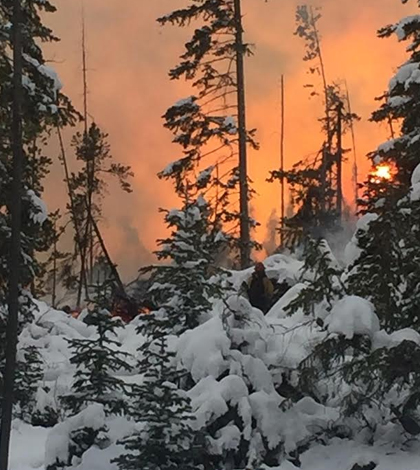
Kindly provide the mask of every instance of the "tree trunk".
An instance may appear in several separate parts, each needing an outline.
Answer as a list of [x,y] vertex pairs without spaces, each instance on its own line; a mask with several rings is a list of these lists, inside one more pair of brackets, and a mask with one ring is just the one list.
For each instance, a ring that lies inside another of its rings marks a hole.
[[280,168],[282,173],[281,182],[281,206],[280,217],[281,221],[280,240],[280,245],[283,249],[284,245],[284,232],[285,204],[285,179],[283,175],[284,169],[284,151],[285,129],[285,97],[284,74],[281,77],[281,118],[280,141]]
[[341,225],[342,219],[343,197],[342,188],[342,160],[343,156],[342,141],[342,121],[343,103],[339,102],[337,113],[338,113],[337,122],[337,219],[339,224]]
[[74,199],[70,183],[70,177],[66,154],[62,135],[59,122],[57,122],[57,134],[58,136],[61,154],[61,159],[63,166],[65,174],[65,179],[68,191],[69,200],[70,202],[71,218],[73,222],[75,233],[76,243],[81,259],[81,280],[78,287],[77,306],[79,308],[81,304],[82,288],[82,283],[84,283],[85,291],[88,289],[87,282],[86,272],[84,264],[83,249],[83,242],[81,234],[82,230],[80,226],[77,217]]
[[118,271],[116,265],[112,261],[109,253],[107,249],[103,238],[100,232],[97,223],[90,213],[91,224],[92,222],[93,229],[100,244],[103,253],[107,261],[109,267],[113,275],[115,281],[119,289],[123,295],[126,295],[125,288]]
[[13,79],[13,106],[12,129],[13,163],[13,177],[11,201],[10,207],[11,213],[11,242],[9,262],[9,283],[8,316],[6,338],[6,363],[4,373],[4,383],[2,409],[2,416],[0,436],[0,470],[8,470],[10,439],[14,393],[13,394],[16,363],[16,356],[18,325],[20,268],[21,256],[21,209],[22,203],[21,198],[23,166],[22,109],[23,96],[22,81],[22,48],[21,25],[22,12],[20,0],[13,0],[13,62],[14,66]]
[[234,0],[235,13],[236,35],[236,64],[237,86],[238,122],[239,140],[239,165],[240,187],[240,259],[242,269],[249,267],[250,263],[250,229],[248,199],[248,185],[247,162],[247,141],[245,97],[244,57],[243,30],[242,25],[241,4],[240,0]]

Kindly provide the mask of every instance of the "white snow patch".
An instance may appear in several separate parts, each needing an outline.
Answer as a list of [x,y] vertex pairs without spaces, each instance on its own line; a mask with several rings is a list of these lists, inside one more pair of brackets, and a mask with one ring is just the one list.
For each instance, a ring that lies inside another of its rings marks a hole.
[[336,333],[344,335],[347,339],[351,339],[355,335],[368,335],[372,337],[375,333],[379,331],[379,320],[374,311],[373,305],[367,300],[357,296],[346,296],[335,304],[330,314],[325,321],[330,333]]
[[31,203],[30,217],[36,224],[42,225],[48,218],[48,210],[45,202],[35,194],[33,190],[27,190],[27,195]]

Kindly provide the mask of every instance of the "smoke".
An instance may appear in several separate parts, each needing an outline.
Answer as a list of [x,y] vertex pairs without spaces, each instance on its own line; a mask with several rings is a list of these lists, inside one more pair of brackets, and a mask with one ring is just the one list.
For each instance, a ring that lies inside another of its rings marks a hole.
[[120,247],[123,248],[119,250],[116,256],[116,262],[123,267],[122,272],[122,277],[124,282],[128,282],[136,278],[140,268],[153,263],[154,262],[154,258],[152,254],[144,245],[139,236],[137,229],[132,224],[129,217],[123,216],[118,221],[119,228],[122,234],[122,238],[120,242]]
[[[176,197],[169,184],[157,180],[156,173],[170,162],[180,157],[181,149],[171,142],[172,136],[162,125],[161,117],[169,106],[180,98],[193,94],[189,84],[168,80],[167,71],[175,65],[191,30],[158,26],[155,19],[174,9],[173,0],[163,0],[151,2],[125,2],[121,9],[121,0],[90,0],[85,3],[87,35],[89,97],[89,111],[104,131],[108,133],[113,155],[121,163],[131,165],[135,174],[132,195],[113,194],[104,205],[104,216],[108,223],[104,228],[104,238],[125,279],[135,275],[139,266],[150,262],[157,238],[164,237],[166,229],[157,208],[175,206]],[[320,149],[321,139],[318,119],[322,111],[322,104],[316,99],[310,100],[306,89],[308,64],[302,61],[304,50],[302,42],[293,35],[297,0],[289,0],[268,2],[245,0],[243,5],[246,40],[256,44],[255,55],[246,60],[248,126],[256,129],[261,148],[259,152],[249,151],[249,172],[258,194],[253,203],[256,218],[261,224],[256,233],[257,240],[263,240],[267,252],[273,251],[273,210],[279,198],[279,185],[265,183],[269,172],[279,167],[279,138],[278,79],[284,73],[286,86],[286,143],[285,147],[286,169],[306,155]],[[355,126],[361,179],[369,167],[362,157],[384,140],[388,132],[367,120],[377,105],[374,99],[385,89],[395,67],[404,61],[404,46],[392,40],[376,39],[376,29],[418,11],[414,2],[403,5],[397,0],[316,0],[315,4],[323,7],[320,25],[325,63],[329,80],[346,79],[350,90],[353,110],[364,119]],[[80,55],[80,2],[57,0],[58,14],[46,15],[46,20],[63,41],[47,46],[47,57],[52,60],[64,84],[64,90],[78,108],[82,108],[82,88]],[[47,201],[52,211],[58,206],[57,192],[61,191],[54,178]],[[344,168],[345,192],[352,191],[351,164]],[[75,27],[69,28],[69,18],[75,19]],[[350,149],[351,141],[342,144]]]
[[262,244],[266,254],[268,256],[272,255],[276,250],[279,246],[278,241],[279,236],[278,233],[280,222],[279,218],[275,209],[271,213],[268,221],[266,225],[266,237]]

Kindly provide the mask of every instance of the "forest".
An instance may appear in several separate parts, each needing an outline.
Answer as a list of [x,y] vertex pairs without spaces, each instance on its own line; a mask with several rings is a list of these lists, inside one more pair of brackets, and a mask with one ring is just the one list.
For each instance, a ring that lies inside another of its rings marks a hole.
[[[165,80],[168,88],[175,85],[186,94],[166,106],[160,124],[170,139],[172,151],[147,187],[151,194],[171,187],[171,204],[158,210],[166,229],[160,230],[151,215],[148,230],[155,234],[154,250],[130,278],[114,253],[122,252],[136,264],[140,255],[111,233],[120,222],[108,213],[111,200],[123,215],[138,184],[137,173],[147,173],[160,157],[148,149],[135,166],[114,151],[111,143],[124,137],[109,135],[93,102],[87,12],[91,4],[81,1],[81,17],[70,21],[79,26],[81,95],[75,98],[68,93],[48,52],[61,45],[51,25],[61,6],[53,0],[0,0],[0,470],[420,470],[420,11],[420,0],[392,0],[408,14],[372,32],[384,44],[396,39],[401,54],[383,89],[378,88],[372,115],[360,117],[348,79],[337,74],[325,51],[325,16],[320,4],[296,4],[291,22],[306,76],[299,93],[318,111],[312,127],[293,137],[317,143],[310,154],[295,157],[288,126],[291,97],[287,69],[279,77],[276,163],[257,185],[253,178],[254,158],[265,159],[259,136],[265,131],[252,126],[253,95],[249,91],[253,57],[260,52],[246,29],[252,22],[251,0],[185,0],[171,3],[172,9],[156,18],[156,25],[176,40],[183,36]],[[385,140],[363,156],[358,147],[360,122],[366,119],[380,128]],[[269,220],[260,220],[256,204],[263,186],[275,187],[276,199],[268,201]],[[141,211],[152,202],[147,199],[133,209]]]

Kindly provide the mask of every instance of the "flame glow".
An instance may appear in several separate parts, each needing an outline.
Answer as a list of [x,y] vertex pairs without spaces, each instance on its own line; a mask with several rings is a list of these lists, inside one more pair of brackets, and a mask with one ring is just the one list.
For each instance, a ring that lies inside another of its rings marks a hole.
[[383,164],[377,166],[372,173],[372,176],[380,180],[388,180],[392,179],[392,174],[391,167],[388,165]]

